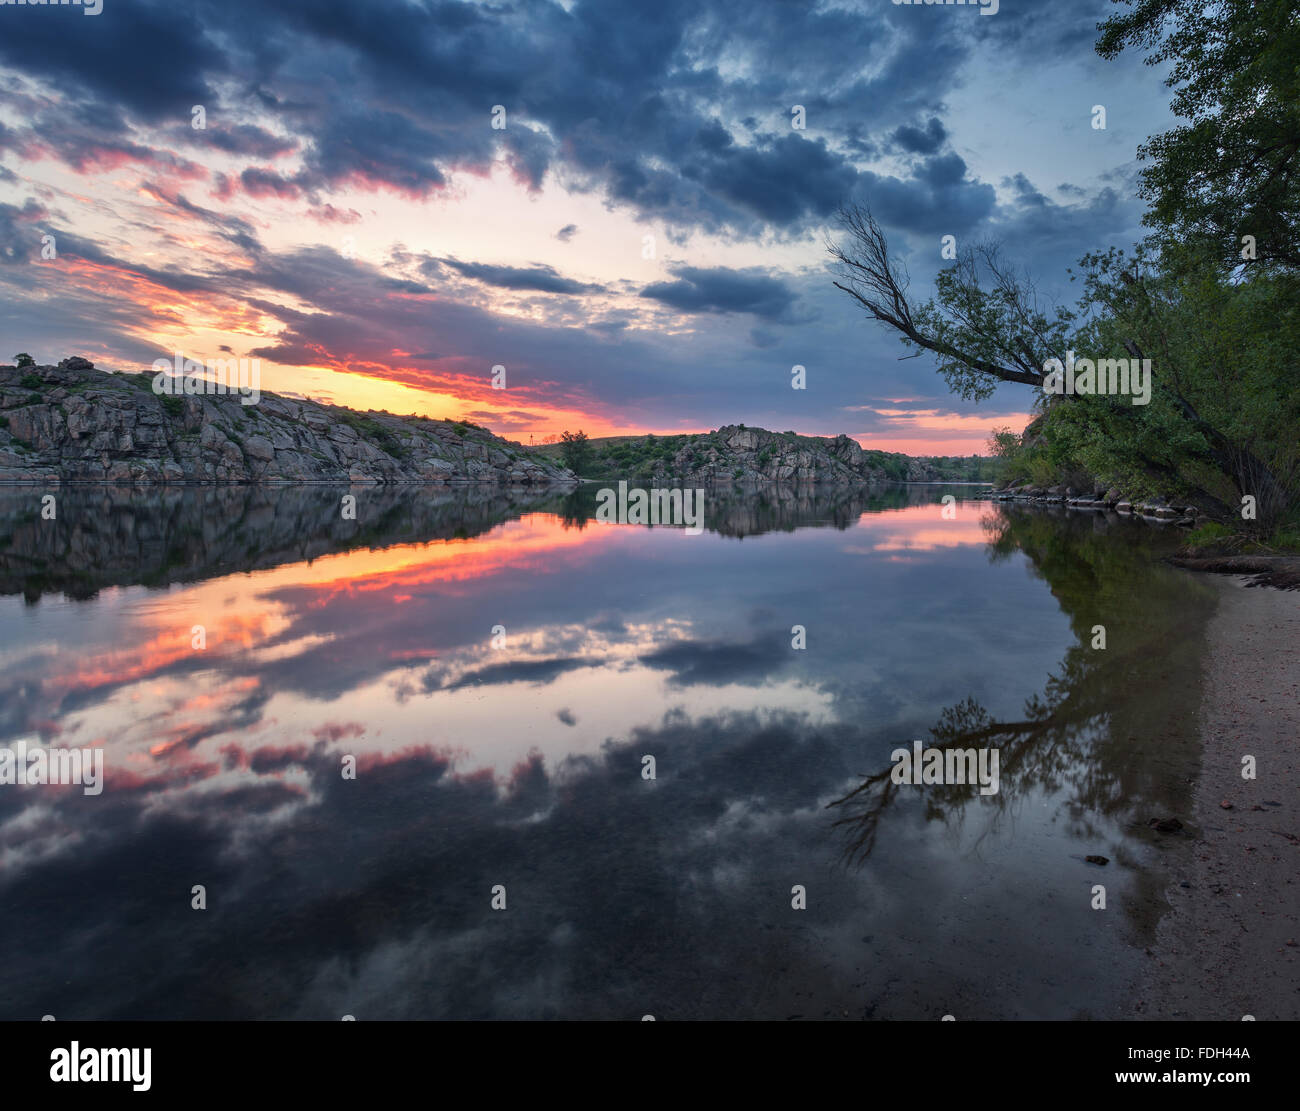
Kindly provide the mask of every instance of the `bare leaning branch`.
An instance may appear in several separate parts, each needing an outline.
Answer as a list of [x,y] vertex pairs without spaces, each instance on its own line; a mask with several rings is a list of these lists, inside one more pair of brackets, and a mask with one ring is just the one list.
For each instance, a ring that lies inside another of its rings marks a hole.
[[832,284],[856,300],[873,319],[896,330],[907,343],[991,379],[1039,387],[1043,380],[1042,363],[1056,352],[1033,350],[1045,338],[1029,303],[1033,295],[999,267],[995,249],[984,247],[980,258],[967,251],[958,261],[958,281],[978,291],[978,264],[982,259],[994,277],[996,293],[1006,310],[1023,319],[1023,327],[1010,337],[1013,348],[991,328],[995,320],[980,321],[980,300],[972,298],[967,311],[956,323],[978,332],[989,348],[1006,354],[1003,360],[954,344],[929,326],[929,315],[913,308],[907,296],[909,280],[906,269],[891,258],[886,237],[868,207],[848,204],[839,210],[838,221],[846,236],[838,242],[827,238],[826,249],[838,266],[838,279]]

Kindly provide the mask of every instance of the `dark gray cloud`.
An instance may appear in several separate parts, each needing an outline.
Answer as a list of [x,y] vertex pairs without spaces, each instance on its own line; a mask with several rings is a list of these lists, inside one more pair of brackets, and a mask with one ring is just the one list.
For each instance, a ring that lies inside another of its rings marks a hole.
[[778,226],[794,224],[808,218],[826,218],[855,190],[858,174],[844,156],[831,150],[823,139],[808,139],[794,133],[782,136],[764,135],[753,146],[703,153],[697,163],[684,165],[684,175],[705,185],[712,193],[764,222]]
[[950,152],[924,157],[913,164],[910,178],[905,179],[868,173],[864,174],[861,196],[884,223],[919,235],[962,234],[975,228],[994,214],[996,206],[996,192],[992,186],[972,179],[968,174],[966,164],[958,154]]
[[[790,405],[815,399],[817,420],[834,421],[861,399],[864,368],[871,368],[873,393],[944,397],[925,359],[897,365],[894,341],[860,320],[819,274],[677,265],[668,280],[639,285],[646,303],[709,317],[707,328],[668,338],[646,332],[628,306],[591,307],[582,327],[507,318],[457,300],[433,279],[451,274],[519,293],[578,295],[599,290],[546,265],[461,258],[421,267],[429,256],[409,254],[381,273],[324,249],[264,250],[251,223],[196,202],[206,176],[223,202],[247,196],[301,206],[322,223],[356,223],[361,213],[326,203],[332,187],[434,196],[457,171],[483,172],[502,157],[526,188],[555,179],[564,189],[597,192],[611,205],[660,222],[675,245],[701,230],[752,242],[793,237],[824,227],[844,199],[870,203],[922,285],[938,267],[937,237],[999,235],[1016,259],[1050,282],[1085,251],[1121,240],[1138,228],[1125,168],[1101,190],[1074,186],[1056,190],[1011,172],[1000,194],[967,166],[947,113],[964,66],[995,55],[1004,69],[1086,57],[1106,3],[1003,12],[989,20],[972,11],[887,5],[802,12],[732,0],[474,6],[440,0],[359,7],[347,0],[197,0],[180,8],[154,0],[117,0],[92,20],[73,9],[50,9],[7,24],[0,61],[16,74],[0,150],[58,158],[88,174],[128,163],[142,170],[157,201],[214,229],[248,258],[247,269],[216,273],[196,254],[188,272],[122,259],[120,245],[92,243],[82,228],[60,230],[60,249],[182,292],[208,290],[239,298],[277,323],[257,352],[286,361],[391,364],[393,350],[423,352],[409,361],[511,366],[511,382],[551,382],[549,401],[601,408],[628,421],[714,426],[733,420],[804,429],[814,413]],[[59,281],[53,272],[5,284],[0,323],[10,334],[137,353],[128,306]],[[0,224],[7,247],[30,246],[21,195]],[[787,368],[807,365],[817,390],[792,399]],[[190,107],[207,107],[208,131],[190,129]],[[490,127],[494,104],[508,110],[505,131]],[[806,131],[790,128],[792,105],[805,108]],[[302,298],[292,309],[276,302],[275,291]],[[432,381],[404,369],[398,376],[416,386]],[[555,234],[566,243],[579,232],[568,223]],[[873,161],[883,154],[902,155],[886,169]],[[521,413],[542,399],[523,394]]]
[[504,289],[567,294],[576,294],[600,291],[602,287],[596,284],[584,283],[565,278],[549,265],[537,265],[522,267],[476,263],[447,258],[432,261],[437,265],[446,266],[466,277]]
[[775,323],[804,323],[808,319],[807,310],[799,307],[800,295],[783,281],[760,271],[741,271],[724,268],[701,268],[684,266],[672,269],[677,280],[652,284],[641,290],[641,296],[657,301],[683,312],[747,313]]
[[36,223],[46,218],[48,210],[30,197],[22,207],[0,203],[0,265],[16,265],[28,262],[40,256],[40,235],[35,227]]
[[[117,0],[92,20],[71,9],[11,22],[0,48],[0,62],[53,85],[84,127],[74,136],[68,121],[34,120],[32,130],[74,166],[101,148],[141,160],[177,158],[133,139],[131,124],[167,124],[161,133],[196,153],[205,148],[263,163],[241,167],[235,176],[253,195],[291,197],[349,184],[425,195],[444,186],[452,168],[484,168],[501,153],[530,189],[562,166],[576,187],[603,187],[614,200],[678,226],[747,232],[763,226],[793,228],[824,219],[847,197],[876,184],[855,165],[886,141],[916,155],[938,155],[947,135],[935,110],[963,60],[999,33],[1003,50],[1043,53],[1075,49],[1092,10],[991,20],[949,18],[953,12],[901,12],[890,6],[791,14],[778,6],[653,0],[478,7],[449,0],[359,8],[348,0],[296,0],[271,6],[251,0],[198,0],[182,8],[157,0]],[[725,52],[747,61],[742,71],[724,74],[712,60]],[[288,172],[267,163],[297,148],[301,167]],[[205,105],[209,129],[189,131],[190,107]],[[788,129],[795,103],[806,112],[806,131]],[[508,112],[505,130],[491,128],[491,109],[499,104]],[[244,78],[237,92],[228,85],[231,73]],[[918,123],[885,125],[901,115]],[[945,66],[928,64],[942,50]]]
[[947,138],[947,131],[937,117],[931,117],[924,128],[908,124],[902,125],[894,131],[891,137],[894,143],[906,151],[915,154],[932,154],[938,151]]
[[162,0],[123,0],[105,5],[100,15],[88,18],[79,7],[47,8],[38,12],[7,11],[0,43],[0,62],[21,72],[41,75],[63,92],[108,106],[120,106],[138,119],[155,123],[189,115],[194,104],[215,105],[218,99],[206,76],[222,74],[231,58],[215,41],[212,25],[201,5],[179,5]]
[[270,159],[293,151],[299,145],[297,140],[276,135],[262,127],[246,123],[226,125],[218,118],[208,117],[204,129],[196,130],[189,124],[171,130],[168,137],[177,142],[187,143],[199,149],[210,148],[225,153],[260,159]]

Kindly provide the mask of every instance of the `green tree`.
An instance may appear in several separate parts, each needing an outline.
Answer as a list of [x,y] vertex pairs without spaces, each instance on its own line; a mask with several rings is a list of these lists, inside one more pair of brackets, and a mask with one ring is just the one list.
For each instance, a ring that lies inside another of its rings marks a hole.
[[1300,269],[1300,11],[1293,0],[1115,0],[1128,8],[1100,24],[1096,52],[1110,60],[1129,47],[1147,50],[1147,64],[1173,63],[1165,83],[1175,90],[1171,110],[1185,123],[1147,141],[1137,152],[1148,164],[1141,172],[1141,194],[1150,204],[1146,224],[1183,240],[1210,242],[1220,261],[1238,265],[1243,257],[1242,236],[1254,236],[1257,258]]
[[[1149,64],[1172,62],[1173,110],[1185,123],[1143,145],[1142,187],[1153,235],[1132,254],[1113,250],[1089,255],[1082,262],[1083,296],[1075,308],[1040,309],[1032,279],[1011,269],[994,244],[971,245],[935,279],[936,296],[920,306],[910,303],[906,270],[891,257],[883,231],[865,206],[848,206],[839,213],[844,239],[826,244],[837,265],[837,285],[917,355],[932,354],[951,390],[970,400],[987,399],[1001,382],[1042,386],[1046,362],[1074,349],[1092,359],[1151,360],[1150,404],[1134,405],[1132,395],[1034,396],[1040,414],[1016,443],[1000,429],[990,446],[1012,472],[1038,484],[1099,478],[1136,495],[1176,494],[1246,531],[1267,534],[1300,513],[1300,79],[1300,11],[1293,0],[1116,0],[1130,9],[1101,24],[1097,51],[1108,59],[1132,44],[1150,50]],[[1242,236],[1252,236],[1259,265],[1243,266]],[[1241,515],[1248,500],[1257,507],[1254,519]]]
[[1150,265],[1142,248],[1131,257],[1115,249],[1083,259],[1085,292],[1083,303],[1091,318],[1078,341],[1101,356],[1151,358],[1153,389],[1149,406],[1133,406],[1121,397],[1091,397],[1049,413],[1049,435],[1093,473],[1167,493],[1187,495],[1212,512],[1239,524],[1243,496],[1256,499],[1256,517],[1243,523],[1248,531],[1269,533],[1294,512],[1300,500],[1300,275],[1254,271],[1234,280],[1188,247],[1167,250],[1173,264],[1163,268]]
[[[1232,276],[1216,263],[1205,242],[1167,245],[1158,259],[1144,246],[1131,255],[1115,249],[1082,260],[1083,297],[1074,309],[1039,310],[1032,280],[1015,272],[991,245],[974,246],[936,279],[936,298],[917,308],[908,303],[906,278],[890,257],[883,234],[867,209],[851,209],[841,217],[850,239],[831,248],[845,280],[835,282],[919,354],[932,353],[951,390],[967,398],[986,399],[1001,381],[1036,387],[1033,402],[1045,415],[1031,442],[1025,466],[1012,468],[1039,483],[1054,481],[1076,486],[1093,477],[1135,493],[1177,495],[1247,531],[1268,534],[1295,512],[1300,499],[1300,274],[1260,268]],[[1150,404],[1135,405],[1131,396],[1055,396],[1050,406],[1041,390],[1046,358],[1064,359],[1068,349],[1092,358],[1152,360]],[[1242,498],[1255,499],[1255,518],[1241,518]]]
[[17,368],[29,367],[36,365],[34,358],[29,354],[24,352],[15,356],[15,364]]
[[582,429],[573,434],[566,430],[561,435],[561,452],[565,465],[576,474],[581,475],[586,468],[591,458],[592,449],[587,435]]
[[1008,427],[994,428],[988,439],[987,444],[990,454],[999,459],[1009,459],[1021,448],[1021,436]]

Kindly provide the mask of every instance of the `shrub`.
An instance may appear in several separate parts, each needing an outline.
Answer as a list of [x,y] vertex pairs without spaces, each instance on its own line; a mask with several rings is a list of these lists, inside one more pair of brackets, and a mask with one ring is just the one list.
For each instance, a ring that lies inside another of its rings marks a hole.
[[1287,552],[1300,553],[1300,529],[1287,529],[1283,528],[1276,531],[1269,539],[1269,545],[1276,549]]
[[580,430],[574,434],[566,430],[561,435],[562,448],[561,453],[565,466],[577,474],[582,473],[589,465],[593,456],[592,447],[589,442],[589,438],[584,431]]
[[29,373],[22,376],[19,381],[21,387],[31,390],[41,390],[44,386],[44,380],[37,374]]

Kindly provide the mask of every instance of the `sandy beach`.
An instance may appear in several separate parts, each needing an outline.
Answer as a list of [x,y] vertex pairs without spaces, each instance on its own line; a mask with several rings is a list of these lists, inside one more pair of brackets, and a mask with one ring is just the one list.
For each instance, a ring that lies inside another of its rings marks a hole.
[[[1204,696],[1201,709],[1203,749],[1192,814],[1184,818],[1189,844],[1171,847],[1170,911],[1161,920],[1146,980],[1137,996],[1136,1015],[1146,1018],[1294,1020],[1300,1017],[1300,592],[1247,586],[1247,576],[1207,576],[1220,592],[1220,604],[1209,626]],[[1255,756],[1257,779],[1242,778],[1242,757]]]

